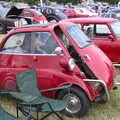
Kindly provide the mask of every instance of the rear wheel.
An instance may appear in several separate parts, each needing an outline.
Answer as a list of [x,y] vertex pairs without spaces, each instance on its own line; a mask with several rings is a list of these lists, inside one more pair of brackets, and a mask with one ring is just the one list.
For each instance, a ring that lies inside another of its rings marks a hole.
[[68,101],[68,102],[66,109],[62,112],[65,114],[69,116],[82,117],[89,111],[90,106],[90,102],[84,92],[80,89],[76,87],[71,87],[69,90],[65,89],[61,91],[60,92],[58,96],[59,99],[63,99]]
[[1,22],[0,24],[0,33],[3,34],[5,33],[4,26]]

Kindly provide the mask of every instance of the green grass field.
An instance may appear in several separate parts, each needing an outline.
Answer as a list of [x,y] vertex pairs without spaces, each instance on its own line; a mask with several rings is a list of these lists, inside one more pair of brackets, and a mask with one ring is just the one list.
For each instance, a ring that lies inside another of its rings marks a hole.
[[[104,104],[92,104],[92,107],[89,112],[85,117],[80,119],[81,118],[71,118],[64,116],[64,119],[67,120],[120,120],[120,116],[119,118],[120,114],[120,87],[116,90],[112,90],[110,95],[111,97],[110,96],[110,101],[108,103]],[[4,108],[10,113],[14,115],[16,115],[15,103],[16,103],[14,99],[13,99],[8,96],[1,96],[0,99],[0,101]],[[50,117],[49,116],[48,120],[56,120],[56,117],[54,115]],[[42,114],[40,113],[39,112],[40,116],[39,114],[40,117],[42,115],[43,117],[43,112]]]
[[[89,112],[85,117],[80,119],[81,118],[71,118],[64,116],[64,119],[67,120],[120,120],[120,116],[119,118],[120,114],[120,88],[119,86],[117,90],[112,90],[110,94],[111,98],[110,96],[110,101],[107,102],[109,103],[103,104],[93,104],[92,107]],[[1,96],[0,98],[0,102],[2,105],[6,110],[7,111],[12,114],[15,115],[16,115],[15,102],[16,104],[15,100],[14,100],[11,98],[7,96]],[[53,116],[49,117],[48,120],[56,120],[56,118],[53,114]],[[117,78],[115,79],[120,80],[120,71],[118,71],[117,76]],[[0,38],[4,37],[2,36],[4,35],[0,35]],[[40,113],[41,117],[43,114],[44,113]]]

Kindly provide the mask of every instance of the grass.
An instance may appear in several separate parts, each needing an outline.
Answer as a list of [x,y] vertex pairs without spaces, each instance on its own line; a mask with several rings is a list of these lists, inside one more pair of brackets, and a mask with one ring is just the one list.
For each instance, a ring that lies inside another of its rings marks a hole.
[[[64,119],[67,120],[120,120],[119,115],[120,117],[120,88],[119,86],[117,90],[112,90],[110,96],[110,101],[105,104],[93,104],[92,107],[89,112],[85,117],[81,118],[72,118],[64,116]],[[13,99],[8,96],[0,96],[0,102],[2,105],[6,110],[7,111],[13,115],[15,116],[16,114],[15,103],[16,103],[14,99]],[[52,116],[47,119],[49,120],[56,120],[56,118],[53,114]],[[118,69],[118,73],[116,79],[119,80],[120,80],[120,74],[119,76],[120,71]],[[5,35],[0,35],[0,40],[3,36]],[[40,113],[40,116],[42,116],[44,115]]]
[[[89,112],[86,116],[80,119],[81,118],[74,118],[74,117],[72,118],[64,116],[64,119],[67,120],[120,120],[119,115],[120,117],[120,87],[116,90],[112,90],[110,95],[111,95],[110,101],[105,104],[93,104],[92,107]],[[1,96],[0,98],[0,102],[7,111],[13,115],[16,115],[15,103],[16,103],[14,99],[13,99],[8,96]],[[54,116],[49,117],[48,120],[56,120],[56,116],[52,115]],[[41,117],[41,115],[43,116],[44,114],[39,113]],[[120,78],[119,76],[118,79]]]

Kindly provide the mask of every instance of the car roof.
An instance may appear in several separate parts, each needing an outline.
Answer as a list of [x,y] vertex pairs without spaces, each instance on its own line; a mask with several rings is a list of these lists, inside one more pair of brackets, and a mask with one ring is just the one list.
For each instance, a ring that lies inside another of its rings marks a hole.
[[19,27],[16,27],[12,29],[12,30],[8,32],[7,36],[9,36],[11,34],[25,32],[29,32],[44,31],[52,31],[50,30],[54,29],[55,26],[62,26],[63,28],[67,28],[66,27],[74,24],[74,23],[67,21],[62,21],[58,23],[53,23],[39,24],[35,24],[27,25]]
[[39,24],[40,23],[36,24],[29,24],[18,27],[13,28],[15,29],[19,29],[28,28],[37,28],[37,27],[41,28],[45,28],[50,26],[51,25],[53,24],[51,23],[47,22],[49,23]]
[[83,23],[102,23],[100,24],[105,23],[110,23],[117,20],[117,19],[112,18],[108,18],[96,17],[88,17],[84,18],[77,18],[67,19],[67,21],[75,22],[76,23],[80,23],[78,22]]

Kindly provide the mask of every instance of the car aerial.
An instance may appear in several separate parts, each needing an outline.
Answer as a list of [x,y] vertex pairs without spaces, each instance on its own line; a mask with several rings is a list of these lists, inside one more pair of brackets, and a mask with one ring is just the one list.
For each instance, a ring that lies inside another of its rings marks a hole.
[[97,18],[93,17],[95,18],[81,18],[71,19],[67,20],[70,21],[74,23],[78,24],[82,27],[81,28],[92,41],[103,50],[106,54],[111,60],[113,63],[113,64],[118,66],[120,63],[120,53],[119,55],[120,51],[120,24],[119,20],[111,18]]
[[40,90],[44,90],[61,86],[69,84],[73,85],[67,90],[59,90],[55,92],[43,92],[43,94],[52,97],[59,99],[63,99],[68,100],[68,104],[64,112],[67,115],[72,116],[83,117],[88,111],[90,107],[90,103],[99,102],[97,103],[106,102],[109,100],[109,93],[113,86],[115,74],[114,68],[111,62],[107,56],[95,45],[91,42],[85,34],[81,31],[79,26],[70,22],[64,22],[64,21],[54,24],[50,24],[50,23],[42,25],[38,24],[29,25],[13,29],[7,34],[5,36],[1,42],[0,47],[0,89],[12,90],[16,90],[16,84],[15,75],[20,72],[33,67],[37,70],[37,85]]

